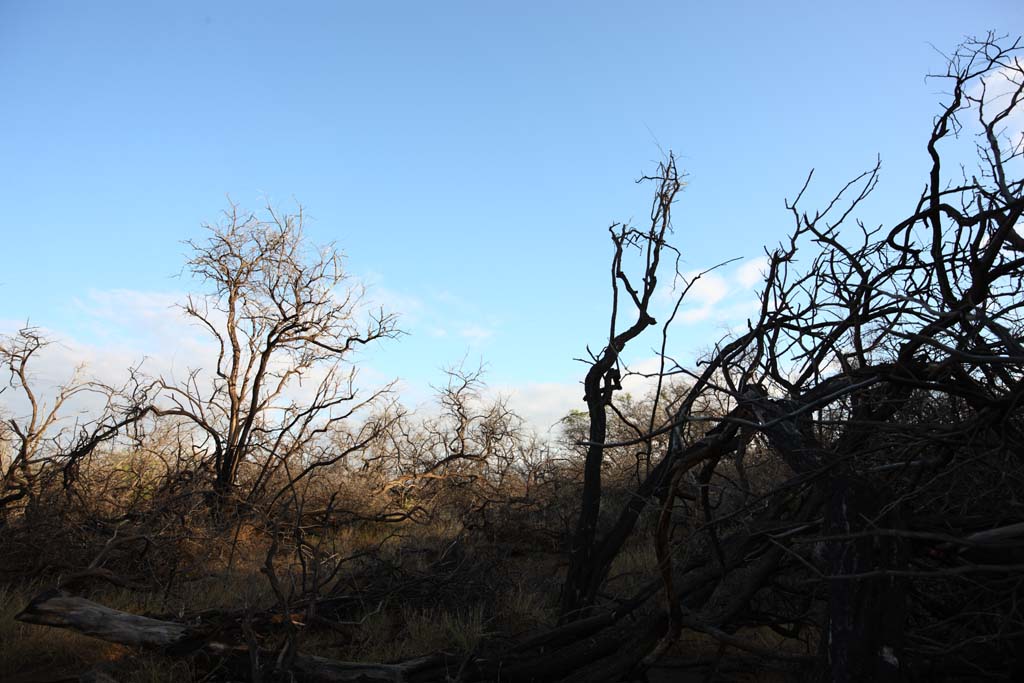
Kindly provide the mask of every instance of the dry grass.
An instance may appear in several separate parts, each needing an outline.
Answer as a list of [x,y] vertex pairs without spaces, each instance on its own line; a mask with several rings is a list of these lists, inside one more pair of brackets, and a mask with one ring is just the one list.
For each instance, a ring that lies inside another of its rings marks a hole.
[[[491,638],[514,638],[555,623],[558,591],[564,567],[558,556],[533,552],[525,558],[506,561],[492,578],[494,590],[481,602],[468,595],[465,603],[456,606],[389,599],[377,606],[367,604],[362,618],[340,630],[312,629],[300,636],[300,651],[341,660],[393,662],[440,650],[466,654],[475,652]],[[16,587],[0,587],[0,680],[21,683],[75,675],[99,666],[120,681],[131,683],[164,683],[193,680],[204,676],[192,659],[164,657],[110,644],[59,629],[26,625],[12,619],[44,585],[27,584]],[[243,533],[235,540],[207,546],[209,572],[200,577],[179,582],[168,595],[102,587],[87,593],[88,597],[116,609],[137,614],[178,616],[207,609],[271,608],[276,603],[265,578],[259,572],[266,548],[257,536]],[[411,571],[427,571],[459,533],[449,528],[418,529],[383,542],[396,530],[368,526],[343,529],[327,540],[340,551],[355,553],[368,548],[380,548],[382,555]],[[618,593],[630,593],[656,574],[657,560],[650,540],[639,539],[625,548],[612,566],[610,583]],[[721,643],[703,634],[687,630],[669,654],[681,661],[707,660],[721,655]],[[765,649],[798,649],[774,633],[765,629],[742,634]],[[493,552],[486,544],[464,548],[466,554]],[[745,680],[781,680],[757,676]]]
[[[369,604],[343,632],[311,629],[300,637],[301,652],[351,661],[395,661],[440,650],[458,653],[473,653],[488,637],[522,634],[554,621],[560,569],[552,556],[502,562],[500,570],[484,579],[493,589],[481,596],[467,595],[463,602],[385,600],[380,606]],[[0,681],[25,682],[73,676],[98,667],[123,682],[156,683],[191,680],[202,676],[191,659],[170,658],[111,644],[60,629],[22,624],[13,619],[32,597],[53,584],[48,582],[0,587]],[[245,529],[229,538],[198,537],[184,542],[187,553],[200,561],[200,569],[177,580],[170,591],[141,592],[99,585],[83,590],[81,594],[104,605],[130,613],[173,618],[209,609],[272,609],[276,602],[265,576],[260,573],[267,546],[261,535]],[[430,572],[434,563],[445,560],[453,543],[464,543],[461,529],[451,524],[411,525],[355,525],[334,532],[322,542],[342,557],[373,549],[378,557],[412,574]],[[477,572],[475,561],[493,557],[494,547],[472,543],[459,550],[466,558],[466,571]],[[359,559],[350,566],[353,572],[363,566]],[[460,591],[459,578],[447,590]]]
[[617,594],[628,595],[632,594],[660,575],[654,543],[652,539],[639,538],[634,540],[625,547],[613,561],[609,574],[609,580],[608,584]]
[[[483,606],[476,605],[463,610],[453,611],[438,609],[408,608],[389,613],[381,612],[372,615],[361,624],[356,634],[357,640],[352,647],[343,649],[339,654],[355,660],[391,662],[441,650],[463,653],[473,652],[481,641],[488,633],[488,623]],[[316,645],[314,639],[308,639],[305,644],[309,647]]]

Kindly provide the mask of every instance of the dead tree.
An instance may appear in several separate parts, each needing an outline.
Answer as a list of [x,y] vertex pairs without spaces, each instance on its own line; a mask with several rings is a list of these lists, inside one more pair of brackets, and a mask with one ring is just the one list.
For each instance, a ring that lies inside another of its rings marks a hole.
[[482,366],[472,370],[459,365],[446,370],[447,383],[437,387],[432,414],[403,413],[394,421],[391,429],[364,454],[366,469],[375,475],[379,492],[398,509],[417,507],[436,518],[444,517],[459,522],[466,528],[479,528],[487,525],[487,508],[493,505],[504,506],[514,495],[524,454],[529,455],[536,446],[522,419],[509,406],[505,397],[486,398]]
[[[232,205],[221,224],[208,227],[208,240],[187,242],[193,253],[186,268],[211,290],[205,296],[190,296],[181,309],[214,339],[217,357],[209,377],[196,368],[182,381],[160,378],[161,399],[154,408],[155,415],[180,417],[192,423],[205,438],[213,472],[213,489],[219,502],[232,498],[253,501],[296,453],[311,451],[315,441],[377,400],[387,389],[360,398],[350,357],[357,348],[397,334],[395,317],[382,311],[362,313],[363,288],[349,284],[342,268],[342,254],[331,245],[315,249],[303,239],[303,213],[280,214],[268,206],[265,218],[243,213]],[[373,436],[365,432],[339,454],[335,451],[284,477],[289,482],[361,448]],[[240,467],[247,462],[255,467],[246,479],[247,491],[236,495]],[[312,381],[314,389],[298,391],[301,380]]]
[[[588,482],[563,604],[566,614],[593,601],[608,567],[645,507],[657,501],[661,508],[657,547],[670,617],[663,646],[688,627],[714,634],[732,648],[742,645],[727,632],[740,624],[768,626],[822,644],[821,677],[831,680],[896,680],[941,655],[956,671],[1007,675],[1024,621],[1018,606],[1022,512],[1014,505],[1024,468],[1014,455],[1024,440],[1021,292],[1024,284],[1024,244],[1020,232],[1024,182],[1011,173],[1020,166],[1024,140],[1008,127],[1022,108],[1024,71],[1017,44],[990,37],[963,45],[944,76],[952,91],[924,145],[930,165],[926,188],[905,219],[874,229],[854,221],[854,213],[878,183],[878,165],[847,184],[822,210],[809,214],[800,208],[806,185],[789,207],[796,223],[790,238],[769,256],[760,312],[745,331],[721,342],[698,369],[673,368],[693,384],[670,420],[645,437],[614,443],[606,442],[602,407],[614,387],[615,336],[587,379],[592,432],[588,445]],[[604,449],[638,444],[665,432],[671,436],[667,452],[598,542],[591,525],[600,501],[599,466]],[[975,174],[948,175],[950,139],[975,131],[980,164]],[[737,488],[735,469],[751,458],[783,465],[757,493]],[[680,589],[700,566],[683,561],[702,545],[721,572],[707,587],[688,594]],[[693,483],[701,490],[699,521],[680,523],[675,512],[686,485]],[[710,490],[731,488],[746,502],[740,509],[717,510]],[[703,403],[722,406],[717,417],[694,409]],[[957,594],[966,587],[978,611]],[[1000,537],[982,548],[971,539]],[[711,425],[696,435],[689,425]]]
[[[31,509],[44,490],[58,490],[70,494],[77,478],[80,464],[101,445],[111,441],[144,418],[148,412],[146,391],[139,385],[135,371],[124,387],[118,388],[83,378],[84,367],[76,368],[70,379],[55,388],[51,396],[33,382],[32,366],[50,342],[38,328],[25,327],[14,334],[0,338],[0,361],[8,374],[7,388],[11,390],[11,414],[4,419],[0,457],[0,520],[5,519],[12,508]],[[87,394],[102,401],[96,418],[70,423],[64,413],[69,401]]]
[[[602,494],[602,471],[608,422],[607,413],[615,395],[621,388],[622,365],[619,357],[627,344],[657,322],[652,314],[652,299],[657,291],[658,275],[671,227],[671,208],[683,184],[671,155],[652,179],[656,186],[649,227],[643,230],[624,224],[614,224],[609,229],[614,248],[611,271],[612,304],[607,345],[596,355],[592,354],[591,364],[583,383],[589,421],[588,445],[584,463],[584,480],[578,520],[572,542],[570,564],[562,595],[562,613],[568,618],[592,603],[596,587],[607,570],[605,559],[596,556],[597,526]],[[628,269],[628,259],[634,249],[639,252],[643,261],[639,280],[632,279]]]

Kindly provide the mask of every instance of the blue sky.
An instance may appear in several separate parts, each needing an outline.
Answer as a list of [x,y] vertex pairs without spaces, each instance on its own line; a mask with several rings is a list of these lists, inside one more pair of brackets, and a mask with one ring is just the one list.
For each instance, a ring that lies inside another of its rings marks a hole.
[[[178,277],[185,246],[232,199],[246,207],[304,205],[312,219],[307,234],[316,242],[335,241],[347,254],[350,273],[369,282],[378,300],[401,313],[408,336],[377,349],[364,359],[374,378],[401,377],[415,401],[441,380],[439,368],[465,357],[485,360],[493,386],[512,391],[542,421],[575,397],[585,345],[600,346],[607,319],[608,223],[646,217],[649,191],[633,182],[672,148],[690,177],[676,212],[676,239],[687,271],[743,256],[700,291],[675,337],[673,351],[683,359],[716,339],[725,325],[741,321],[762,246],[782,239],[790,224],[782,199],[793,196],[813,166],[819,198],[882,156],[882,186],[864,212],[870,222],[891,222],[912,208],[927,165],[924,143],[943,85],[923,79],[965,35],[1024,28],[1024,6],[1018,2],[698,3],[498,3],[32,2],[0,2],[0,232],[4,249],[0,277],[0,324],[7,330],[26,318],[61,337],[64,360],[80,355],[106,374],[135,357],[189,356],[166,308],[194,285]],[[655,340],[636,348],[642,359]]]

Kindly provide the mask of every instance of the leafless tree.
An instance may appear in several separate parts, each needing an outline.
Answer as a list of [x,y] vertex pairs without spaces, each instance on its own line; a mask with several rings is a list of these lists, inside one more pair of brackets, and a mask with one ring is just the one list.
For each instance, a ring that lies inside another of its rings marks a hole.
[[[598,583],[593,577],[606,571],[607,563],[596,555],[596,537],[602,490],[602,473],[608,420],[607,412],[616,391],[621,390],[622,367],[619,355],[627,344],[657,322],[652,315],[652,300],[657,290],[659,269],[671,227],[671,207],[683,185],[674,160],[671,156],[660,168],[654,180],[657,186],[648,229],[639,229],[626,224],[613,224],[609,229],[614,249],[611,268],[612,308],[607,345],[597,354],[592,354],[591,364],[584,380],[584,395],[589,421],[588,444],[584,467],[584,482],[579,516],[572,544],[572,556],[562,598],[563,612],[567,615],[591,602],[594,596],[590,588]],[[639,250],[643,262],[639,281],[634,281],[628,271],[628,251]],[[620,302],[620,297],[627,303],[624,307]]]
[[[8,374],[6,389],[12,392],[12,414],[6,418],[0,436],[3,442],[0,460],[0,516],[5,516],[11,506],[31,507],[45,488],[56,486],[69,494],[77,477],[80,463],[102,444],[112,440],[147,414],[146,395],[139,385],[134,372],[128,384],[118,389],[83,377],[84,367],[78,366],[68,380],[56,387],[51,396],[33,382],[32,367],[39,354],[51,343],[38,328],[26,326],[12,335],[0,337],[0,361]],[[97,417],[87,420],[70,422],[63,411],[74,398],[85,394],[100,398],[102,407]]]
[[[296,469],[288,480],[345,456],[341,453],[326,453],[299,463],[312,450],[307,447],[380,398],[388,389],[379,389],[364,397],[357,391],[351,355],[359,347],[397,334],[394,315],[363,310],[363,288],[348,281],[342,267],[342,254],[331,245],[313,249],[303,237],[304,213],[281,214],[268,206],[263,217],[230,206],[220,224],[207,226],[208,239],[187,242],[192,252],[186,268],[210,290],[205,296],[190,296],[182,308],[186,315],[208,332],[215,342],[216,358],[210,377],[195,369],[182,381],[160,378],[162,398],[153,411],[160,416],[177,416],[191,421],[205,436],[218,500],[234,498],[253,500],[286,464]],[[234,494],[243,462],[255,466],[246,480],[249,489],[241,497]]]
[[481,522],[489,506],[500,501],[505,504],[528,488],[537,471],[536,452],[540,447],[536,436],[510,407],[505,396],[487,397],[482,368],[470,369],[458,365],[445,370],[446,384],[436,388],[435,402],[417,412],[402,411],[386,433],[364,453],[365,470],[375,472],[380,493],[399,509],[415,509],[471,526]]
[[[924,145],[930,164],[926,188],[906,219],[873,230],[854,220],[855,211],[878,184],[878,165],[851,181],[820,212],[808,213],[799,208],[810,180],[789,207],[796,225],[788,240],[769,254],[760,312],[745,331],[718,343],[696,370],[669,364],[671,373],[686,377],[691,387],[671,418],[644,436],[609,442],[600,391],[615,391],[609,363],[619,346],[614,337],[587,377],[591,432],[580,528],[563,598],[564,621],[599,594],[609,564],[649,500],[662,506],[656,544],[670,619],[659,653],[686,628],[700,630],[730,645],[772,656],[726,632],[740,624],[770,626],[788,634],[817,633],[808,642],[822,643],[821,676],[829,680],[894,680],[940,656],[963,673],[1006,676],[1024,621],[1018,606],[1022,519],[1016,500],[1024,468],[1017,457],[1023,434],[1024,324],[1020,319],[1024,244],[1020,235],[1024,182],[1018,177],[1024,141],[1011,126],[1024,98],[1024,69],[1019,46],[991,36],[964,44],[951,58],[945,78],[952,90]],[[600,539],[593,531],[601,495],[599,467],[608,449],[640,446],[660,434],[669,434],[669,448]],[[951,139],[974,131],[980,165],[975,173],[949,172],[943,156],[957,150]],[[739,481],[738,472],[755,456],[785,463],[758,496]],[[701,513],[682,521],[674,511],[694,481],[699,485]],[[744,507],[722,507],[708,491],[732,486]],[[639,649],[617,655],[618,663],[643,657]],[[627,289],[644,319],[643,297]],[[646,238],[653,252],[660,244],[654,232]],[[759,597],[772,585],[774,598]]]

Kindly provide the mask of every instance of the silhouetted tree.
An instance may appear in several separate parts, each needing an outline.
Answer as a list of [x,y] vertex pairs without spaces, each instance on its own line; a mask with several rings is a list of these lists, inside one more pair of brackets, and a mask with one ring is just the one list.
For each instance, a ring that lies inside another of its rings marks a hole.
[[[646,437],[607,442],[603,411],[615,383],[607,379],[620,344],[614,337],[587,380],[591,427],[581,527],[562,603],[566,613],[594,602],[609,564],[649,500],[662,506],[656,544],[670,619],[659,653],[687,627],[711,634],[726,644],[751,647],[727,633],[741,624],[771,626],[792,636],[811,628],[822,648],[821,678],[828,680],[896,680],[940,657],[959,674],[1007,675],[1024,631],[1020,581],[1024,513],[1016,502],[1024,471],[1019,455],[1024,439],[1024,323],[1021,317],[1024,253],[1020,225],[1024,202],[1019,171],[1024,141],[1011,126],[1024,98],[1024,69],[1019,46],[990,36],[964,44],[952,57],[944,77],[952,90],[924,145],[930,162],[927,185],[907,218],[874,230],[852,220],[853,213],[878,184],[878,165],[848,183],[823,210],[809,214],[798,207],[811,178],[789,206],[796,225],[787,242],[769,253],[759,315],[748,321],[747,331],[723,340],[695,369],[673,367],[693,384],[671,419]],[[664,432],[670,434],[668,450],[604,536],[594,541],[593,524],[600,494],[598,473],[605,449],[635,445]],[[707,491],[753,454],[780,459],[788,471],[739,510],[715,507]],[[951,138],[975,131],[980,164],[972,175],[943,159]],[[701,488],[701,519],[681,523],[672,510],[695,480]],[[685,428],[694,422],[712,427],[696,435]],[[657,250],[661,237],[653,232],[644,238]],[[721,406],[717,416],[698,409],[708,404]],[[643,651],[617,655],[638,662]],[[643,300],[630,292],[644,319]]]

